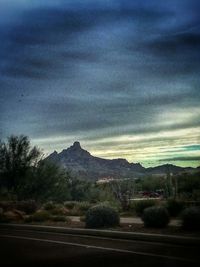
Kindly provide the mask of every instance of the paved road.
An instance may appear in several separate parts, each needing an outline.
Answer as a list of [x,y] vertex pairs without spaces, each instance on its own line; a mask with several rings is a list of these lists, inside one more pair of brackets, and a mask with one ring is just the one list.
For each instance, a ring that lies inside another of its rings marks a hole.
[[10,264],[15,266],[23,264],[29,265],[44,264],[56,264],[63,265],[74,264],[71,266],[116,266],[138,266],[160,266],[164,267],[183,266],[193,266],[194,264],[198,265],[200,263],[199,248],[192,246],[171,245],[162,243],[138,241],[125,240],[87,236],[83,236],[66,234],[62,234],[46,232],[39,232],[31,230],[12,230],[0,229],[0,261],[2,266]]

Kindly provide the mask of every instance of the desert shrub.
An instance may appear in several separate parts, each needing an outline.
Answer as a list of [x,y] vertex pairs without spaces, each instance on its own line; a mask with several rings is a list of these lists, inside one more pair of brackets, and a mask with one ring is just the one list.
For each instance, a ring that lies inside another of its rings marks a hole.
[[68,215],[71,216],[81,216],[85,213],[84,212],[80,210],[76,205],[73,209],[69,210]]
[[46,202],[43,206],[43,209],[49,211],[55,208],[56,206],[56,204],[52,201],[48,201],[50,202]]
[[83,202],[78,202],[76,205],[78,209],[82,212],[86,212],[88,209],[92,207],[92,203],[91,205],[89,202],[85,201]]
[[10,201],[0,201],[0,208],[4,209],[2,210],[4,211],[8,210],[10,207]]
[[54,202],[50,201],[48,202],[43,205],[43,209],[47,211],[53,215],[67,215],[69,211],[66,207],[65,209],[65,206],[61,204],[55,204]]
[[81,222],[85,222],[86,221],[86,217],[85,216],[81,216],[80,219]]
[[99,205],[102,205],[111,207],[119,212],[123,211],[122,210],[121,204],[120,203],[116,201],[112,201],[106,200],[107,201],[100,202]]
[[37,209],[38,207],[38,203],[37,205],[36,201],[32,200],[28,200],[26,201],[22,201],[16,202],[15,207],[17,209],[26,213],[26,214],[30,214],[34,213]]
[[77,204],[79,202],[75,201],[65,201],[64,204],[65,207],[69,209],[73,209]]
[[2,213],[0,213],[0,223],[6,223],[10,222],[9,218]]
[[38,204],[33,200],[29,200],[25,201],[4,201],[0,202],[0,207],[5,211],[13,210],[14,209],[22,211],[28,214],[34,213],[37,209],[38,208]]
[[44,210],[39,210],[41,211],[38,211],[32,215],[30,216],[29,217],[29,221],[40,222],[46,221],[50,219],[51,216],[49,212]]
[[85,219],[87,228],[96,228],[111,227],[119,225],[120,217],[119,219],[119,214],[116,210],[111,207],[103,205],[98,205],[89,209],[86,213],[86,217]]
[[181,217],[182,226],[184,229],[191,230],[200,230],[200,207],[190,207],[188,208],[187,208],[182,212]]
[[147,227],[151,227],[162,228],[167,226],[170,220],[169,214],[166,208],[165,208],[161,206],[153,206],[145,209],[143,213],[142,218],[143,221],[145,226]]
[[7,191],[9,190],[4,187],[0,187],[0,201],[7,201],[5,202],[10,201],[17,201],[17,195],[11,191]]
[[69,208],[69,212],[68,214],[72,216],[80,216],[84,214],[85,214],[85,213],[88,209],[92,207],[92,203],[91,205],[88,201],[81,201],[83,202],[75,201],[68,201],[64,203],[64,205],[68,210]]
[[174,217],[178,216],[180,214],[184,207],[184,202],[173,199],[169,199],[168,201],[167,199],[166,207],[170,215]]
[[139,201],[135,201],[132,205],[131,203],[132,210],[133,208],[138,216],[142,216],[144,210],[149,207],[155,206],[158,203],[154,200],[143,200]]
[[2,201],[0,202],[0,206],[4,211],[8,211],[11,210],[16,209],[16,203],[18,202],[14,201]]
[[24,216],[24,221],[25,223],[29,223],[33,221],[32,219],[32,215],[28,215]]
[[69,211],[69,210],[62,205],[58,204],[53,208],[53,209],[49,211],[51,214],[56,215],[68,215]]

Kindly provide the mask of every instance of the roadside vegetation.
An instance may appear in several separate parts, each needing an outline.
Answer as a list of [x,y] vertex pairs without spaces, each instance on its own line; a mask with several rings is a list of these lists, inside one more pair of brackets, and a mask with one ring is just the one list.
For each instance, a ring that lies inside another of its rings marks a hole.
[[166,208],[162,206],[150,206],[152,207],[145,208],[142,215],[142,219],[144,223],[144,226],[147,227],[163,228],[167,226],[170,220],[170,217],[168,212]]
[[111,207],[105,205],[99,204],[89,209],[86,213],[85,224],[86,222],[86,228],[99,228],[112,227],[119,226],[120,220],[120,219],[118,211]]
[[200,219],[200,180],[199,173],[174,175],[166,174],[166,177],[157,177],[151,176],[134,179],[120,179],[103,184],[99,184],[95,182],[83,180],[73,176],[67,171],[58,166],[54,163],[44,160],[41,152],[39,148],[31,146],[29,139],[25,136],[10,136],[6,142],[0,142],[0,222],[50,223],[61,223],[72,226],[72,216],[79,216],[83,225],[90,228],[120,227],[120,217],[140,217],[144,223],[144,227],[157,228],[166,228],[171,218],[177,218],[181,221],[180,228],[191,231],[195,230],[199,231]]

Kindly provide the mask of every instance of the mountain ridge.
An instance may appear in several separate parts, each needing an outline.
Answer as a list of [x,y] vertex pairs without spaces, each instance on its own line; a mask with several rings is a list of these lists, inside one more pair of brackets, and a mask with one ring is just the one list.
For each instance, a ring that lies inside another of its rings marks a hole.
[[91,155],[88,151],[83,149],[78,141],[75,141],[71,147],[64,149],[59,153],[55,151],[48,156],[45,160],[49,160],[54,162],[58,164],[68,170],[75,175],[84,178],[94,180],[100,179],[104,177],[123,178],[127,177],[132,178],[137,177],[142,175],[153,174],[165,174],[168,172],[177,173],[182,172],[188,170],[192,170],[195,168],[187,167],[181,167],[171,164],[166,164],[148,168],[143,167],[140,163],[131,163],[126,160],[122,158],[112,159],[106,159],[98,157]]

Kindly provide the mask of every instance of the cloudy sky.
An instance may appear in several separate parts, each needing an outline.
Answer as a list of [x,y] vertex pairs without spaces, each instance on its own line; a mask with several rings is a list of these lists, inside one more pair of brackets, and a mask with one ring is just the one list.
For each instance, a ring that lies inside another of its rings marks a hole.
[[171,163],[182,166],[200,166],[200,25],[200,0],[170,0],[166,1],[152,0],[47,0],[0,0],[0,138],[4,139],[11,134],[27,134],[33,143],[43,148],[44,153],[49,153],[55,150],[59,151],[71,145],[75,140],[79,140],[82,146],[94,155],[106,158],[124,157],[131,162],[140,162],[145,166],[150,166]]

